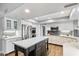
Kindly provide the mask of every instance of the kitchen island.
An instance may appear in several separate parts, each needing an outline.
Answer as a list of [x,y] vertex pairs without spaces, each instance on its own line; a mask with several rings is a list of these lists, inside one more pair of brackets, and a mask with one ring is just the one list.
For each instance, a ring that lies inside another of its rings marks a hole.
[[48,37],[46,37],[40,36],[42,37],[37,37],[28,39],[15,42],[14,41],[15,51],[15,56],[18,56],[18,51],[20,51],[24,53],[24,56],[41,56],[42,55],[43,56],[47,54],[48,46]]
[[49,43],[62,46],[63,48],[63,56],[79,56],[79,37],[69,36],[60,35],[60,36],[51,35],[47,36],[49,37]]

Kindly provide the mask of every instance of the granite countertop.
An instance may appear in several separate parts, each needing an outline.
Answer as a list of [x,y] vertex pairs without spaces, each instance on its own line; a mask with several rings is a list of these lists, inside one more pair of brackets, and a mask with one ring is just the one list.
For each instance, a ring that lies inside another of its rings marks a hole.
[[39,37],[31,38],[30,39],[18,41],[13,43],[14,44],[22,47],[26,49],[29,47],[30,47],[42,41],[43,40],[44,40],[49,37],[45,36],[44,37],[42,36]]
[[62,37],[74,38],[79,38],[79,37],[71,36],[72,35],[66,36],[68,35],[59,35]]
[[[55,35],[50,35],[48,36],[50,41],[51,40],[51,43],[53,43],[53,44],[59,44],[59,45],[63,45],[64,43],[70,43],[70,42],[79,42],[79,37],[74,37],[74,36],[55,36]],[[52,40],[51,39],[52,39]]]
[[70,35],[69,36],[65,35],[47,35],[50,36],[57,36],[69,38],[75,38],[73,39],[79,38],[79,37],[77,37]]

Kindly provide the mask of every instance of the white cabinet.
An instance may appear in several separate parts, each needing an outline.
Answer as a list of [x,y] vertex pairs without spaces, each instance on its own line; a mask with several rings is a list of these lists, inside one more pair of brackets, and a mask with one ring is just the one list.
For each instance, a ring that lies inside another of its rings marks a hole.
[[3,48],[4,54],[7,54],[13,51],[14,51],[14,46],[13,42],[21,40],[21,37],[16,37],[18,38],[15,38],[3,39],[3,46],[4,50]]
[[9,41],[11,40],[6,40],[6,48],[5,53],[8,53],[14,50],[14,47],[13,42]]
[[8,18],[5,17],[4,20],[4,30],[17,30],[17,22],[18,24],[17,20]]

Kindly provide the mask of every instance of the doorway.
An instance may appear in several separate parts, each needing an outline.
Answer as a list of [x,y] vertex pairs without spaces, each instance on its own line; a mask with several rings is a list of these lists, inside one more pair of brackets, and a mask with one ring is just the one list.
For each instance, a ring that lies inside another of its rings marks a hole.
[[42,26],[43,32],[43,36],[45,36],[45,26]]

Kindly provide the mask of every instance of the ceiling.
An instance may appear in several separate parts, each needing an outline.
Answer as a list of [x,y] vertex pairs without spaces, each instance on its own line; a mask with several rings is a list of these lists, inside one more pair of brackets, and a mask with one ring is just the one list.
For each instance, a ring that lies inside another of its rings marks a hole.
[[0,15],[5,15],[3,14],[9,13],[13,11],[17,8],[21,6],[22,5],[24,4],[11,3],[0,3]]
[[[15,17],[17,16],[21,16],[19,17],[24,18],[28,19],[41,16],[46,15],[48,14],[57,12],[63,10],[65,5],[68,5],[65,3],[27,3],[18,8],[14,11],[11,13],[9,14]],[[29,14],[25,13],[25,11],[23,10],[28,9],[30,10],[30,13]]]
[[[72,4],[70,3],[0,3],[0,15],[4,15],[8,17],[10,17],[22,19],[27,20],[32,19],[39,22],[40,21],[48,20],[48,18],[52,17],[53,18],[57,18],[58,16],[62,17],[63,16],[63,18],[66,14],[68,17],[69,14],[67,13],[70,13],[70,8],[65,8],[63,7],[69,4]],[[66,11],[65,15],[64,16],[62,15],[64,14],[60,15],[60,11],[64,11],[62,10]],[[25,9],[29,9],[30,11],[30,13],[26,13],[25,10]],[[37,17],[40,19],[35,19]]]

